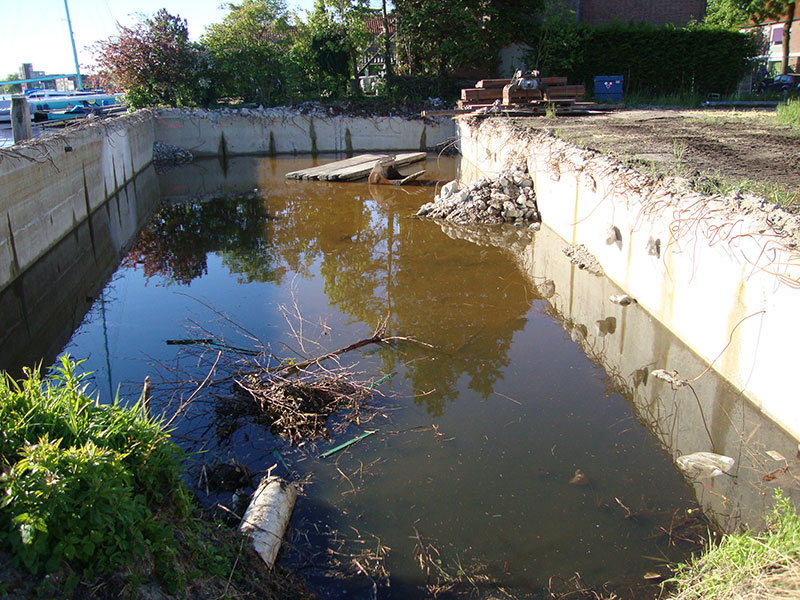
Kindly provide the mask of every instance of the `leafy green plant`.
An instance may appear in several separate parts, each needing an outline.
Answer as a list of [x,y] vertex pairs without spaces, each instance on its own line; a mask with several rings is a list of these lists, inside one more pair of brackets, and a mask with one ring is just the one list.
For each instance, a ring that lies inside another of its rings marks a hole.
[[215,100],[212,69],[208,58],[201,47],[189,41],[187,21],[162,9],[150,17],[143,18],[133,27],[120,26],[118,35],[96,43],[93,48],[99,74],[104,81],[117,88],[126,90],[126,102],[133,108],[158,105],[179,106],[208,105]]
[[157,554],[167,552],[171,543],[171,530],[153,518],[154,509],[168,498],[179,514],[187,514],[190,507],[189,496],[179,477],[182,453],[168,438],[158,422],[144,416],[138,404],[125,408],[116,400],[110,407],[101,405],[87,395],[85,375],[76,373],[75,364],[64,355],[59,366],[44,379],[39,369],[29,370],[25,380],[18,382],[4,373],[0,378],[0,420],[4,425],[0,438],[0,461],[3,471],[0,480],[0,543],[10,546],[18,560],[32,572],[51,571],[65,564],[85,576],[108,571],[149,549]]
[[[775,496],[775,506],[771,514],[767,516],[767,530],[761,534],[746,533],[724,536],[718,544],[709,546],[703,554],[695,557],[689,562],[678,565],[675,577],[669,582],[678,586],[672,600],[719,600],[731,598],[766,597],[789,598],[797,583],[797,577],[800,572],[800,518],[791,500],[776,489]],[[747,595],[754,590],[759,590],[762,595]]]

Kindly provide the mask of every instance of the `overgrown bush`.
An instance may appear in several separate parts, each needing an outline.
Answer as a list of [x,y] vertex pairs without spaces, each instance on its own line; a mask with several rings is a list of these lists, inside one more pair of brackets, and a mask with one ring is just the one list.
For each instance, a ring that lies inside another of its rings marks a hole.
[[147,551],[169,554],[172,542],[170,528],[156,518],[155,511],[162,503],[169,502],[171,509],[187,515],[190,506],[187,493],[179,477],[182,454],[156,422],[144,416],[138,404],[127,408],[117,402],[108,406],[101,405],[87,395],[84,376],[76,373],[74,363],[64,356],[59,367],[43,379],[39,370],[28,370],[26,380],[17,382],[4,373],[0,378],[0,461],[3,473],[0,477],[0,543],[12,549],[16,558],[32,572],[53,571],[66,564],[72,572],[87,577],[110,570]]
[[714,28],[698,27],[676,28],[672,26],[659,27],[645,24],[618,24],[595,28],[573,23],[566,26],[564,15],[552,15],[542,22],[528,42],[532,49],[526,58],[530,68],[538,68],[544,75],[566,75],[572,82],[585,84],[588,92],[593,90],[595,75],[623,75],[625,92],[648,96],[662,96],[686,94],[732,93],[751,64],[751,60],[758,52],[758,41],[753,35]]
[[132,27],[119,26],[119,35],[99,42],[93,48],[98,67],[98,74],[107,85],[126,91],[126,102],[133,108],[158,105],[177,106],[203,106],[211,104],[216,99],[214,70],[209,56],[202,47],[189,41],[187,21],[162,9],[150,18],[144,18]]

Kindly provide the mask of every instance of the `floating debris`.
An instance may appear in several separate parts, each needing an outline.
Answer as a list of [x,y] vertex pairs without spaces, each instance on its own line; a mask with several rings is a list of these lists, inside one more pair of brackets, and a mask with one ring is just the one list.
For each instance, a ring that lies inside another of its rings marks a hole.
[[682,379],[678,379],[678,375],[677,371],[670,372],[663,369],[657,369],[650,372],[650,375],[659,379],[669,382],[674,389],[687,385],[689,384],[688,380]]
[[255,550],[270,570],[274,563],[292,512],[297,495],[297,490],[295,486],[277,477],[265,476],[254,493],[251,502],[246,511],[240,526],[240,531],[250,536]]
[[638,302],[636,299],[626,294],[622,294],[618,295],[610,295],[609,300],[613,303],[618,304],[622,306],[627,306]]
[[733,458],[726,456],[709,452],[697,452],[679,457],[676,461],[678,467],[688,476],[692,478],[713,478],[728,472],[733,468],[735,461]]
[[590,482],[588,476],[580,469],[576,469],[575,473],[569,482],[570,485],[579,486],[587,486]]
[[340,451],[345,449],[350,446],[376,433],[376,430],[372,430],[364,433],[358,436],[357,437],[339,445],[321,454],[319,458],[326,458]]

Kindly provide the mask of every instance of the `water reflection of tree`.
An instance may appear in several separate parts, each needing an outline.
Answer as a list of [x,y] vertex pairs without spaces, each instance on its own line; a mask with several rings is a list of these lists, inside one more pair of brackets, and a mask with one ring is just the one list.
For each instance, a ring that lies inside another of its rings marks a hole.
[[[388,314],[390,332],[415,337],[437,346],[436,351],[413,345],[403,347],[403,359],[415,393],[435,391],[419,398],[431,414],[440,415],[446,402],[457,399],[459,378],[467,374],[469,387],[484,398],[489,396],[508,361],[508,352],[514,332],[521,329],[532,299],[532,291],[511,260],[503,251],[447,238],[436,225],[399,214],[394,201],[364,202],[344,193],[331,200],[309,201],[310,189],[305,196],[272,200],[271,207],[278,217],[274,229],[275,252],[293,270],[318,258],[326,296],[340,311],[370,326]],[[398,357],[394,351],[381,352],[385,370],[395,370]],[[303,247],[302,261],[295,249]]]
[[164,207],[155,216],[147,228],[142,231],[123,262],[123,266],[142,266],[146,278],[159,277],[168,283],[175,282],[186,285],[207,273],[207,255],[212,252],[220,252],[229,272],[239,274],[239,282],[268,281],[279,281],[284,271],[276,267],[269,240],[272,221],[262,200],[236,200],[226,199],[206,202],[194,202]]
[[435,224],[405,216],[409,211],[390,197],[377,201],[364,201],[344,192],[330,196],[331,185],[298,185],[269,198],[269,216],[264,200],[224,200],[163,208],[149,228],[142,233],[125,264],[142,264],[148,278],[156,275],[185,284],[207,272],[206,253],[219,251],[227,268],[242,281],[279,281],[287,270],[308,278],[313,264],[318,263],[328,301],[348,316],[371,327],[389,313],[389,332],[420,339],[436,346],[436,350],[414,345],[404,346],[400,351],[381,351],[383,366],[388,372],[398,369],[397,360],[407,364],[406,373],[415,393],[434,392],[419,397],[431,415],[441,414],[447,401],[457,399],[460,379],[466,375],[468,387],[484,398],[489,397],[508,362],[508,352],[514,332],[521,329],[532,299],[531,289],[505,252],[446,237]]

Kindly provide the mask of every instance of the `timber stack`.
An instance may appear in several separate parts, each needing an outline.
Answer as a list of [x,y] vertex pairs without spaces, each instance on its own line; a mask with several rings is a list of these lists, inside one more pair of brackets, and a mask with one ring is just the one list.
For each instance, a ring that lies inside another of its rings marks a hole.
[[517,72],[512,79],[484,79],[477,82],[474,88],[465,88],[461,90],[461,98],[457,104],[458,110],[474,110],[498,108],[505,112],[509,110],[544,109],[550,104],[558,108],[570,108],[585,96],[585,85],[568,85],[566,77],[540,77],[537,71],[527,73]]

